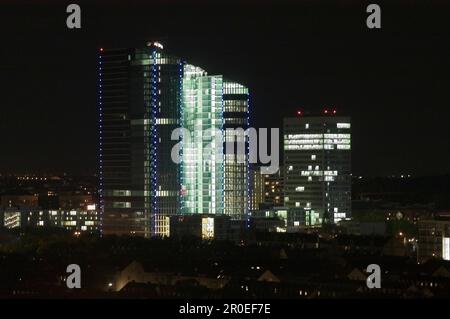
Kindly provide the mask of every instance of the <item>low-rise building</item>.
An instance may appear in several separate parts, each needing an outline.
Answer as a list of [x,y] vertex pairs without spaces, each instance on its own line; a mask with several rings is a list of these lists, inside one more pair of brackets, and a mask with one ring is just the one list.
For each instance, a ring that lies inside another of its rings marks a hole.
[[211,214],[207,215],[201,214],[194,214],[190,215],[176,215],[170,217],[170,237],[179,237],[192,236],[204,239],[206,240],[211,239],[223,240],[228,239],[228,234],[230,227],[230,217],[226,215],[217,215]]
[[39,227],[59,227],[76,233],[81,232],[87,232],[94,233],[99,231],[100,217],[94,204],[85,209],[59,210],[43,210],[33,207],[11,207],[1,210],[0,216],[1,218],[1,224],[5,227],[10,229],[14,228]]

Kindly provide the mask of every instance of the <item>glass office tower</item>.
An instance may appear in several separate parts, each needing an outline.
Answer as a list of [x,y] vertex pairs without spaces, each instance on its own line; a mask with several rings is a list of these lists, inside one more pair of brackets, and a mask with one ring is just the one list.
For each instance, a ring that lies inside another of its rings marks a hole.
[[186,128],[191,134],[189,139],[184,139],[182,146],[182,213],[224,214],[229,216],[233,219],[246,219],[249,204],[248,155],[248,138],[244,132],[248,127],[248,89],[240,84],[222,79],[222,76],[207,76],[206,72],[199,68],[186,64],[183,82],[183,94],[182,127]]
[[176,142],[171,140],[172,131],[180,126],[180,106],[182,102],[182,92],[183,62],[179,59],[163,52],[162,46],[158,44],[150,44],[150,101],[151,111],[149,115],[150,121],[149,125],[150,141],[149,147],[150,153],[149,180],[150,186],[150,205],[152,228],[152,234],[158,236],[169,236],[169,221],[168,216],[179,213],[180,199],[180,183],[179,166],[171,159],[171,152]]
[[[148,111],[144,103],[145,97],[140,98],[141,103],[133,104],[132,100],[138,95],[138,91],[144,92],[144,84],[142,80],[145,70],[142,56],[136,49],[100,49],[99,60],[99,135],[99,161],[100,165],[99,180],[99,188],[101,223],[101,230],[103,234],[133,235],[148,236],[150,232],[149,226],[150,208],[146,206],[145,180],[148,175],[144,167],[144,155],[148,141],[144,133],[144,124]],[[135,125],[138,119],[142,119],[139,126]],[[132,84],[138,81],[140,83],[139,87]],[[132,137],[140,132],[140,137]],[[134,150],[141,150],[139,154]]]
[[224,79],[223,89],[224,119],[224,137],[225,141],[224,154],[224,213],[234,219],[242,220],[247,218],[250,202],[248,189],[249,189],[248,142],[248,137],[245,132],[249,125],[249,96],[248,89],[241,84]]
[[145,48],[117,50],[113,49],[101,49],[99,57],[100,165],[100,205],[102,216],[102,230],[104,234],[122,234],[146,236],[168,234],[168,226],[167,215],[176,214],[179,210],[179,175],[178,166],[171,159],[171,150],[175,142],[170,139],[172,130],[179,126],[179,108],[181,101],[182,62],[177,58],[164,54],[160,43],[149,43]]
[[[100,49],[98,65],[99,77],[99,180],[101,227],[103,234],[151,236],[166,236],[170,234],[169,216],[182,213],[221,214],[225,213],[235,218],[243,218],[248,210],[248,145],[245,145],[245,154],[234,157],[224,154],[224,128],[248,127],[248,89],[232,81],[224,81],[221,75],[210,76],[203,70],[166,53],[159,42],[150,42],[144,48],[132,49]],[[181,163],[172,160],[172,150],[179,141],[171,139],[172,132],[180,126],[190,131],[192,139],[183,138],[181,144]],[[236,137],[241,141],[247,138],[240,133]]]
[[182,140],[182,157],[181,170],[182,178],[181,182],[182,204],[181,210],[183,214],[223,214],[224,201],[223,182],[224,173],[223,158],[223,105],[222,100],[223,81],[222,76],[207,76],[204,71],[191,65],[185,65],[185,75],[183,82],[182,127],[187,131]]
[[284,118],[284,197],[285,206],[295,208],[303,208],[306,213],[306,225],[315,226],[324,223],[335,223],[342,219],[351,218],[351,130],[350,118],[337,116],[322,116],[318,117]]

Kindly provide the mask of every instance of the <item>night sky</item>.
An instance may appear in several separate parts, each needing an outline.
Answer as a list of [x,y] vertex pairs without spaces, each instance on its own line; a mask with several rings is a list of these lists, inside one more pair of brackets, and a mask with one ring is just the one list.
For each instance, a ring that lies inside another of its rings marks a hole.
[[[294,116],[297,109],[316,114],[326,107],[335,107],[340,115],[351,115],[353,136],[352,163],[354,174],[375,176],[396,174],[429,175],[450,173],[450,30],[449,7],[437,2],[404,1],[389,6],[379,1],[341,1],[317,3],[308,1],[301,5],[288,2],[253,1],[244,5],[233,3],[208,5],[204,2],[178,4],[172,0],[168,4],[152,1],[152,6],[129,1],[119,5],[104,1],[97,4],[75,0],[68,2],[42,2],[38,5],[22,4],[0,4],[0,93],[0,173],[48,172],[95,173],[97,166],[97,55],[99,47],[138,47],[153,39],[161,39],[168,51],[208,70],[210,74],[221,74],[247,85],[251,91],[252,125],[256,127],[281,127],[283,116]],[[367,3],[376,2],[382,6],[382,30],[368,30],[365,24]],[[66,5],[74,2],[80,4],[82,11],[82,30],[69,30],[66,26]]]

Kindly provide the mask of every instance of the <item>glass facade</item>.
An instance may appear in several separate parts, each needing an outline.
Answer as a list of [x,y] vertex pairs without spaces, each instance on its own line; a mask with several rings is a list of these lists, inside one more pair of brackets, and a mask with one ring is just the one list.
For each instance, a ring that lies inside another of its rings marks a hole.
[[[237,83],[223,80],[221,75],[210,76],[203,70],[164,52],[160,43],[150,42],[145,48],[131,49],[101,49],[99,55],[99,133],[100,203],[101,229],[104,234],[151,236],[168,236],[170,232],[169,216],[180,214],[226,214],[237,219],[245,218],[248,210],[248,144],[244,131],[248,126],[248,89]],[[189,136],[182,136],[180,155],[181,164],[172,160],[172,150],[179,141],[172,140],[172,132],[179,126],[189,131]],[[243,145],[243,154],[226,154],[226,141]],[[236,138],[223,132],[228,128],[239,128]]]
[[99,161],[100,165],[99,182],[101,225],[102,234],[134,235],[149,236],[150,231],[149,227],[150,209],[146,204],[148,200],[149,190],[145,187],[149,173],[144,164],[148,159],[148,135],[146,131],[149,121],[148,116],[149,110],[148,97],[145,93],[149,83],[143,79],[147,76],[148,54],[141,50],[129,49],[109,49],[100,51],[99,58]]
[[172,130],[179,126],[179,115],[181,96],[182,62],[177,58],[164,54],[160,47],[150,43],[147,47],[140,49],[114,50],[103,49],[99,57],[100,97],[100,180],[102,223],[102,231],[106,234],[122,234],[147,236],[168,234],[168,224],[165,217],[179,212],[179,175],[178,166],[171,159],[171,150],[175,142],[170,139]]
[[249,184],[248,137],[245,132],[249,125],[249,93],[247,88],[240,84],[232,81],[224,80],[223,90],[224,116],[224,137],[225,141],[224,154],[224,213],[234,219],[242,220],[247,219],[250,203]]
[[175,57],[165,54],[160,46],[150,46],[151,50],[150,55],[150,106],[149,123],[150,142],[147,146],[150,154],[149,163],[150,176],[146,179],[149,184],[150,191],[151,231],[151,235],[162,236],[169,236],[169,227],[168,216],[178,214],[180,210],[180,184],[179,166],[171,159],[171,151],[176,142],[171,140],[172,131],[180,126],[180,108],[182,101],[182,86],[183,66],[182,61]]
[[183,93],[182,126],[190,136],[183,136],[182,143],[182,175],[181,192],[183,197],[181,211],[185,214],[223,214],[224,200],[223,186],[224,180],[223,151],[223,106],[222,99],[223,81],[222,76],[208,76],[200,69],[186,64],[186,75],[183,80]]

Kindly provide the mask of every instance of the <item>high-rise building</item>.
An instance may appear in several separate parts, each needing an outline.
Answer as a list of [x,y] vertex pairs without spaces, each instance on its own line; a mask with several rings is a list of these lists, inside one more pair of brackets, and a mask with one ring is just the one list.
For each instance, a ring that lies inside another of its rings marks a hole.
[[248,193],[248,145],[245,131],[248,126],[248,89],[237,83],[225,80],[219,75],[209,77],[205,71],[197,67],[187,64],[184,69],[183,90],[182,125],[190,134],[188,139],[183,138],[181,167],[182,177],[182,214],[224,214],[234,219],[245,219],[247,215],[249,202]]
[[171,159],[171,150],[176,141],[171,141],[171,131],[179,125],[181,94],[182,63],[179,59],[165,54],[160,44],[155,42],[142,49],[100,49],[99,59],[100,161],[100,208],[102,215],[102,230],[104,234],[123,234],[147,236],[154,234],[165,234],[168,230],[168,223],[164,216],[177,213],[179,208],[179,175],[178,166]]
[[[136,234],[143,235],[148,234],[148,227],[149,209],[145,209],[144,200],[144,167],[142,158],[142,178],[132,175],[133,167],[137,168],[138,159],[134,157],[132,150],[137,142],[132,137],[133,125],[131,124],[132,110],[131,95],[132,85],[138,73],[143,73],[143,65],[140,72],[138,66],[133,67],[132,62],[136,63],[139,57],[136,50],[126,49],[100,50],[98,63],[99,77],[99,164],[100,168],[99,179],[99,195],[102,231],[106,234]],[[144,118],[144,97],[140,108],[141,118]],[[144,152],[144,128],[142,127],[142,139],[141,143]],[[133,108],[138,109],[137,104]],[[138,114],[137,110],[133,113]]]
[[351,217],[351,125],[349,117],[336,116],[336,111],[324,110],[325,116],[285,118],[284,123],[284,202],[286,207],[304,208],[306,212],[306,225],[313,226],[325,223],[334,223]]
[[250,209],[253,211],[263,209],[267,209],[275,207],[280,207],[284,205],[283,170],[281,166],[276,173],[271,174],[267,174],[266,170],[262,167],[258,166],[253,166],[249,175],[251,185],[250,190]]
[[149,184],[150,194],[151,234],[158,236],[169,236],[169,216],[174,215],[180,212],[180,182],[179,165],[173,161],[171,154],[172,149],[177,142],[171,139],[172,131],[180,126],[180,108],[182,101],[183,61],[164,52],[161,43],[149,43],[151,57],[149,61],[151,67],[149,87],[150,91],[150,141],[146,146],[150,148],[150,162],[149,169],[150,175],[145,177],[145,182]]
[[264,199],[262,203],[265,207],[284,206],[284,190],[283,167],[281,167],[276,173],[272,174],[263,174]]
[[248,137],[245,132],[249,125],[249,94],[248,89],[241,84],[224,79],[223,84],[223,101],[224,135],[225,144],[224,157],[224,213],[233,219],[238,220],[247,219],[249,206],[249,184]]
[[259,166],[251,167],[249,176],[250,182],[250,210],[252,211],[259,210],[260,204],[264,202],[264,179],[263,175]]
[[[210,76],[203,70],[166,53],[160,43],[152,42],[139,49],[99,49],[99,76],[100,188],[99,192],[102,221],[101,227],[104,234],[124,234],[146,236],[164,236],[170,233],[170,216],[180,214],[227,214],[234,218],[242,218],[248,210],[248,180],[247,176],[248,154],[247,146],[242,159],[227,157],[225,153],[223,131],[227,128],[242,125],[244,130],[248,125],[248,90],[240,84],[223,80],[221,75]],[[180,153],[181,164],[173,160],[172,152],[179,140],[172,140],[172,133],[180,126],[192,133],[192,140],[182,136]]]
[[183,94],[182,127],[187,130],[188,138],[185,134],[182,138],[182,161],[181,165],[182,177],[182,198],[181,213],[186,214],[223,214],[224,199],[223,182],[224,171],[223,160],[223,114],[222,97],[223,83],[222,76],[209,76],[202,70],[186,64],[186,75],[183,81]]

